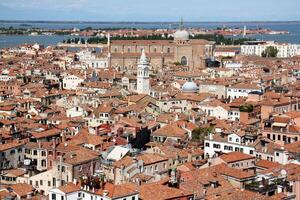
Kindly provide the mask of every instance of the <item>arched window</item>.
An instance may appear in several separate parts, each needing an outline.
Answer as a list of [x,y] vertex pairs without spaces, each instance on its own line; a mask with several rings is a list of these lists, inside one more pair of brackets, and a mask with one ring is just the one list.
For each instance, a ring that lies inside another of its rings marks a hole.
[[11,150],[10,153],[10,155],[14,155],[15,154],[15,150]]
[[186,56],[183,56],[181,59],[181,64],[182,66],[186,66],[188,63]]

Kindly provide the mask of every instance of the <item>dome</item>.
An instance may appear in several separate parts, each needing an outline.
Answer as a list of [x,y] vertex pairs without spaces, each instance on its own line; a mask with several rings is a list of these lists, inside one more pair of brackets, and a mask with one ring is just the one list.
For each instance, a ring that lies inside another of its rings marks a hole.
[[189,40],[189,35],[190,35],[188,31],[181,29],[179,30],[177,30],[174,34],[174,39],[177,40]]
[[186,82],[182,87],[182,91],[185,92],[193,92],[193,93],[198,91],[198,87],[197,84],[190,80],[191,81]]

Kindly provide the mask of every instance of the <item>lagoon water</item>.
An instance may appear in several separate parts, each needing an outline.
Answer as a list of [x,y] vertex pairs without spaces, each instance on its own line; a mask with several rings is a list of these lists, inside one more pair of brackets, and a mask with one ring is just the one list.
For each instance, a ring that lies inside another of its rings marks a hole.
[[[178,28],[178,22],[6,22],[0,21],[0,27],[12,27],[16,28],[23,27],[21,28],[31,27],[47,29],[65,29],[78,28],[82,29],[88,27],[103,29],[114,28],[127,28],[160,29],[165,29],[170,28],[174,29]],[[248,37],[256,38],[262,40],[273,40],[279,42],[293,43],[300,44],[300,22],[187,22],[183,25],[187,28],[202,28],[211,29],[224,26],[232,28],[238,27],[243,28],[245,24],[249,28],[268,28],[273,30],[282,31],[287,31],[291,34],[283,35],[248,35]],[[75,36],[47,35],[41,35],[35,36],[23,35],[19,36],[15,35],[0,35],[0,48],[12,47],[24,43],[38,43],[42,44],[46,46],[50,45],[54,45],[61,41],[71,37],[77,37]],[[22,25],[26,24],[26,26]]]

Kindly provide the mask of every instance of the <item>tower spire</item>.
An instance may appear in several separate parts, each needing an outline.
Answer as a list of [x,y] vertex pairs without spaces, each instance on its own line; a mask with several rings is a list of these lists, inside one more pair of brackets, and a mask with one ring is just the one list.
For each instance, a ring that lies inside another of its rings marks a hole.
[[107,45],[110,46],[110,33],[108,31],[107,36]]
[[180,28],[179,26],[180,30],[183,30],[183,17],[181,17],[180,24]]
[[140,62],[138,63],[143,64],[148,64],[147,58],[145,52],[144,48],[143,47],[142,52],[140,59]]

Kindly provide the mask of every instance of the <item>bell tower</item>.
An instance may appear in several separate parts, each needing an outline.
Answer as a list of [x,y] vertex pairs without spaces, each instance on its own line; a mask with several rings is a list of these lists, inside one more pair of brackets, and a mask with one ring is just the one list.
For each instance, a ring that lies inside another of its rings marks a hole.
[[150,87],[149,70],[149,62],[146,57],[144,49],[143,48],[142,53],[140,59],[138,63],[137,72],[137,93],[142,94],[149,94],[150,92]]

